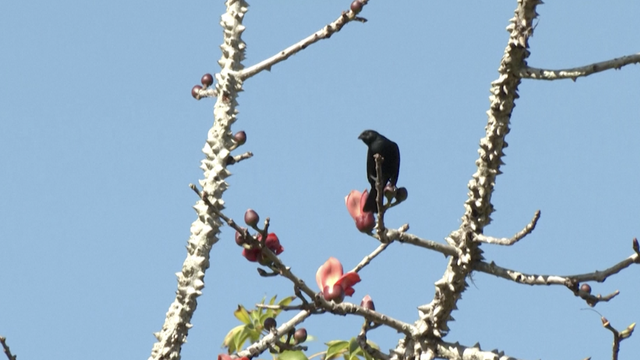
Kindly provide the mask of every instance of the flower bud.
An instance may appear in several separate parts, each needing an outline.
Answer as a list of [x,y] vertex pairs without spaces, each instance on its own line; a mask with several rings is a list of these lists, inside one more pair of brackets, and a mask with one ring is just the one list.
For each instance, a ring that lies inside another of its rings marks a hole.
[[208,74],[204,74],[201,79],[201,82],[205,88],[206,87],[211,86],[213,83],[213,78],[211,74],[207,73]]
[[374,311],[375,311],[375,307],[374,303],[372,299],[369,295],[366,295],[361,302],[360,306],[367,309]]
[[301,328],[297,330],[296,330],[294,334],[294,338],[297,345],[298,344],[305,342],[307,338],[307,332],[305,328]]
[[199,99],[199,91],[202,90],[202,86],[198,85],[196,85],[192,88],[191,93],[192,95],[195,99]]
[[344,289],[339,285],[335,284],[331,286],[326,286],[323,290],[323,296],[325,300],[329,301],[333,301],[338,304],[342,302],[343,301],[345,296]]
[[397,204],[406,200],[408,196],[408,192],[406,188],[405,187],[401,187],[396,190],[396,194],[395,196]]
[[237,146],[245,144],[247,139],[246,132],[244,131],[240,131],[233,135],[234,141],[239,145]]
[[264,329],[269,331],[277,326],[277,324],[276,320],[272,317],[269,317],[265,319],[263,324],[264,328]]
[[259,220],[259,216],[254,210],[250,209],[249,209],[245,212],[244,216],[244,220],[247,225],[254,227],[258,224]]

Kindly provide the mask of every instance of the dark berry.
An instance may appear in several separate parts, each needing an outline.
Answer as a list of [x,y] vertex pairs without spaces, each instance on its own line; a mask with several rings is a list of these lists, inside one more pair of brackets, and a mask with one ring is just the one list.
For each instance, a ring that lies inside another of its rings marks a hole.
[[580,287],[580,291],[590,294],[591,294],[591,288],[589,284],[585,283],[582,283]]

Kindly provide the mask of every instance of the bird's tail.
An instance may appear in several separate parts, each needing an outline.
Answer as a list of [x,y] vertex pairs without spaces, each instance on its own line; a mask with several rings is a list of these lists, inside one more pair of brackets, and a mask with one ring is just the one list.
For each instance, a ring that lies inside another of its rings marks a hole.
[[372,187],[369,193],[364,206],[363,209],[366,212],[370,212],[377,213],[378,211],[376,199],[377,197],[377,191],[375,187]]

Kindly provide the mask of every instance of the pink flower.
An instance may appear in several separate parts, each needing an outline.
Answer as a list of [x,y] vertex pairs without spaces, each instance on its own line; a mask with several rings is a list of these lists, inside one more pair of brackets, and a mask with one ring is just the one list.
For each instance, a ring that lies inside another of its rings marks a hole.
[[373,229],[375,225],[375,221],[373,212],[365,212],[363,208],[366,202],[368,195],[368,191],[366,190],[362,193],[356,190],[352,190],[345,198],[347,209],[354,220],[359,231],[367,233]]
[[353,271],[343,275],[343,268],[341,263],[334,257],[330,257],[318,270],[316,276],[317,283],[326,300],[332,300],[338,303],[342,301],[345,295],[352,296],[355,291],[352,287],[361,280],[358,274]]
[[[281,254],[285,250],[281,245],[277,236],[275,233],[269,233],[265,243],[266,247],[273,251],[277,255]],[[253,249],[243,249],[242,255],[249,261],[256,262],[262,259],[261,251],[258,247]],[[262,236],[258,233],[257,241],[262,241]]]

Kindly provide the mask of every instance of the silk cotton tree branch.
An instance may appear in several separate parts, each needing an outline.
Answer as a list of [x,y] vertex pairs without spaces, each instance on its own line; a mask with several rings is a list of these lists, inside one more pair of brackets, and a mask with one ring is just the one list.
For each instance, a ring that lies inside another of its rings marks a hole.
[[571,79],[575,82],[578,77],[585,77],[590,75],[596,73],[612,69],[618,70],[627,65],[640,63],[640,53],[639,53],[592,64],[580,67],[559,70],[541,69],[528,66],[521,70],[521,77],[538,80],[552,80]]
[[431,303],[419,307],[419,319],[415,324],[422,336],[418,339],[407,337],[400,341],[394,352],[392,359],[432,359],[436,357],[450,357],[437,348],[431,339],[439,339],[446,335],[449,329],[447,323],[452,319],[451,314],[467,286],[466,279],[473,270],[473,264],[482,259],[482,252],[475,240],[483,231],[484,227],[490,223],[493,207],[491,200],[496,176],[500,174],[500,168],[502,164],[503,150],[507,145],[505,137],[509,132],[509,124],[521,77],[521,70],[527,66],[526,59],[529,55],[528,40],[533,32],[533,21],[537,16],[536,7],[541,4],[541,0],[518,0],[518,6],[507,30],[510,34],[507,46],[498,70],[500,76],[491,85],[490,108],[487,112],[486,136],[480,140],[479,157],[476,161],[477,170],[468,184],[469,191],[460,228],[449,235],[446,241],[452,246],[456,247],[460,255],[450,259],[442,279],[436,282],[435,296]]
[[200,185],[209,198],[207,203],[201,200],[197,201],[194,207],[198,217],[191,225],[191,233],[187,245],[187,256],[183,264],[182,271],[177,273],[178,285],[175,298],[168,311],[161,331],[154,334],[158,341],[154,345],[149,359],[179,359],[182,344],[186,342],[191,319],[196,309],[197,303],[196,299],[201,295],[204,284],[204,275],[209,266],[210,249],[219,240],[218,235],[223,222],[215,214],[215,210],[221,210],[224,206],[222,196],[228,185],[224,179],[231,175],[226,168],[230,151],[235,145],[232,139],[230,127],[236,120],[237,95],[242,89],[242,81],[238,79],[236,74],[243,66],[245,44],[241,37],[244,28],[242,21],[249,5],[243,0],[226,0],[226,13],[221,18],[224,40],[221,46],[222,56],[218,63],[221,67],[220,73],[216,75],[217,82],[216,87],[217,99],[214,109],[214,123],[208,134],[203,150],[206,158],[200,163],[204,173],[204,179],[200,180]]

